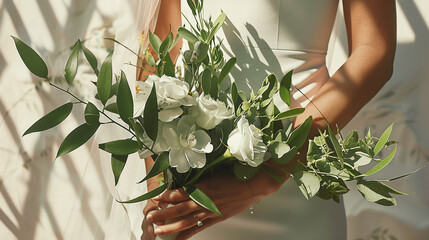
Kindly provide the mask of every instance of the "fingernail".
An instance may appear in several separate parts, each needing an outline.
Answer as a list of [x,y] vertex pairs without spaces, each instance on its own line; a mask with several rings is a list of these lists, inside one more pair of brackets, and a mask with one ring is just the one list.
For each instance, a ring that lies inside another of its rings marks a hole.
[[161,234],[161,228],[160,230],[157,226],[154,230],[154,233],[157,235]]
[[156,200],[160,200],[161,199],[160,195],[154,197],[151,199]]

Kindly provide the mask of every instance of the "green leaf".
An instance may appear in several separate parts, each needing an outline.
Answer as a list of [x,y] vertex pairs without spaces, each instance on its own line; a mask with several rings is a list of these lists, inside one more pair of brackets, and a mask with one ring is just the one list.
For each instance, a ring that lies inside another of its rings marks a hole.
[[391,160],[392,160],[396,153],[397,147],[397,145],[395,145],[395,147],[392,153],[383,160],[380,162],[366,173],[361,175],[362,176],[369,176],[379,171],[389,164]]
[[357,184],[357,188],[358,190],[366,200],[385,206],[389,206],[396,205],[396,200],[390,195],[391,191],[391,188],[379,182],[375,181],[359,181]]
[[92,68],[95,74],[98,76],[99,73],[98,68],[98,62],[96,58],[92,52],[89,49],[82,45],[82,48],[84,55]]
[[305,111],[305,108],[293,108],[289,110],[288,110],[277,115],[274,120],[275,121],[281,120],[294,117],[299,115]]
[[196,15],[196,7],[193,0],[187,0],[188,6],[190,7],[193,14],[194,15]]
[[219,85],[224,80],[233,69],[237,61],[238,60],[234,57],[232,58],[231,58],[227,61],[222,69],[220,74],[219,77]]
[[117,107],[119,114],[121,118],[125,123],[129,123],[129,118],[133,117],[134,106],[133,105],[133,99],[131,91],[129,87],[125,73],[121,70],[121,75],[117,91]]
[[198,204],[203,207],[215,213],[220,217],[223,217],[221,213],[213,201],[202,191],[194,186],[190,186],[188,187],[184,187],[184,189],[186,192],[190,197],[193,200]]
[[160,52],[159,51],[160,47],[162,43],[159,37],[155,34],[150,31],[149,32],[149,38],[150,44],[155,52],[159,55]]
[[112,154],[111,159],[112,170],[114,175],[115,181],[115,186],[116,186],[119,180],[121,174],[126,163],[128,156],[129,155],[118,155]]
[[210,34],[208,38],[208,42],[209,40],[210,42],[215,35],[217,31],[221,28],[223,24],[226,19],[226,15],[223,11],[216,19],[214,23],[213,24],[213,29],[211,29]]
[[312,162],[319,159],[323,156],[323,152],[321,151],[319,147],[313,140],[309,140],[309,142],[307,154],[307,160],[308,162]]
[[217,99],[219,91],[219,86],[218,79],[215,74],[211,79],[211,83],[210,92],[211,96],[215,99]]
[[57,125],[66,119],[72,111],[73,105],[72,103],[67,103],[63,105],[50,112],[41,118],[30,127],[23,135],[24,136],[30,133],[43,131],[51,128]]
[[158,175],[159,174],[163,172],[170,167],[169,160],[169,152],[162,152],[156,159],[153,166],[152,167],[146,176],[140,181],[137,183],[141,183],[147,180],[148,179]]
[[262,84],[262,86],[267,85],[269,85],[269,87],[262,95],[262,99],[267,99],[273,97],[274,95],[277,91],[278,85],[278,80],[275,74],[269,74],[264,80]]
[[147,200],[152,198],[160,194],[166,190],[168,185],[169,184],[164,184],[159,187],[151,191],[136,198],[126,201],[119,201],[119,203],[135,203]]
[[336,154],[340,160],[341,164],[341,168],[345,167],[344,166],[344,160],[341,146],[338,141],[336,137],[329,124],[327,124],[328,135],[330,140],[332,143]]
[[193,45],[199,40],[194,34],[185,28],[183,27],[179,27],[178,29],[178,33],[181,37],[185,39],[190,43]]
[[48,76],[48,69],[45,62],[43,60],[34,50],[19,39],[13,36],[10,36],[13,38],[16,47],[20,56],[24,63],[31,72],[35,75],[41,78],[47,78]]
[[207,57],[209,48],[209,44],[208,44],[204,42],[198,41],[199,42],[195,43],[195,49],[196,57],[195,62],[198,63],[202,61]]
[[65,78],[69,86],[73,84],[72,83],[74,80],[77,72],[78,66],[78,61],[79,53],[81,49],[81,44],[79,40],[74,44],[74,46],[70,55],[66,63],[65,68]]
[[104,61],[100,69],[100,70],[97,81],[97,89],[98,95],[103,105],[105,105],[110,96],[112,83],[112,56],[113,52],[110,52]]
[[100,114],[97,108],[93,103],[89,102],[88,103],[84,112],[85,121],[90,125],[99,125],[99,118]]
[[291,95],[290,91],[292,79],[293,70],[291,70],[283,77],[280,83],[279,93],[282,100],[289,106],[290,106],[291,102]]
[[168,76],[175,77],[175,72],[174,65],[169,54],[166,54],[165,59],[164,70],[164,74]]
[[57,153],[56,158],[57,158],[74,150],[81,146],[85,143],[94,135],[97,130],[99,126],[99,125],[93,126],[95,125],[90,125],[86,123],[84,123],[75,129],[70,133],[68,134],[61,144]]
[[287,141],[287,143],[291,146],[295,146],[298,148],[299,148],[307,141],[307,137],[309,133],[312,123],[312,118],[310,115],[299,127],[292,132]]
[[118,107],[117,108],[117,103],[115,102],[113,103],[112,103],[106,106],[105,109],[107,111],[117,114],[119,114]]
[[155,84],[154,84],[152,88],[151,92],[147,100],[144,110],[144,114],[143,125],[146,132],[148,136],[151,140],[155,142],[157,137],[158,129],[158,108],[156,91]]
[[148,51],[144,53],[145,57],[144,55],[146,62],[147,62],[149,66],[154,67],[156,66],[156,63],[154,58],[150,52]]
[[251,179],[259,172],[260,168],[261,167],[253,167],[249,165],[240,163],[241,162],[236,162],[233,167],[233,172],[236,178],[241,181],[247,181]]
[[293,174],[292,175],[299,188],[303,194],[306,198],[307,199],[309,199],[316,195],[320,188],[320,182],[318,177],[314,174],[308,172],[302,171],[298,171]]
[[374,156],[378,154],[387,142],[389,138],[392,131],[393,126],[393,122],[383,133],[376,145],[374,149]]
[[348,149],[355,147],[359,145],[359,138],[358,134],[356,130],[351,130],[347,135],[344,141],[344,146],[347,150]]
[[118,140],[105,143],[101,144],[99,144],[99,148],[107,152],[117,155],[126,155],[134,153],[138,151],[139,147],[137,141],[136,141],[129,139],[124,139],[122,140]]
[[202,87],[205,95],[208,95],[210,93],[211,83],[211,73],[210,69],[205,69],[202,74]]
[[170,32],[167,37],[161,44],[159,48],[160,58],[164,58],[162,57],[163,53],[164,55],[168,53],[167,51],[169,48],[169,47],[173,40],[172,37],[172,33]]

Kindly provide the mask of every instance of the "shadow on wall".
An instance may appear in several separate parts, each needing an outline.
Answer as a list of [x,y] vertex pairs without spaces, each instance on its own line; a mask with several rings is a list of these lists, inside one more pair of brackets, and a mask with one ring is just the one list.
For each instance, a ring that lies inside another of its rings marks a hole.
[[[67,216],[59,216],[54,211],[48,200],[52,201],[52,192],[48,192],[48,187],[55,176],[52,163],[55,156],[51,146],[55,146],[66,137],[60,134],[49,137],[43,134],[39,134],[39,142],[45,142],[46,149],[30,149],[23,145],[22,134],[18,129],[18,121],[12,117],[13,108],[21,101],[25,100],[24,94],[31,94],[32,98],[37,98],[40,103],[43,114],[47,113],[57,106],[56,97],[45,92],[39,78],[32,76],[31,81],[35,88],[29,93],[24,93],[15,104],[9,105],[0,96],[0,110],[3,120],[0,124],[1,129],[7,131],[1,135],[11,136],[11,140],[19,153],[14,153],[15,156],[13,160],[22,161],[22,165],[28,168],[27,175],[29,175],[27,185],[27,193],[23,200],[11,188],[7,189],[4,185],[4,181],[7,176],[1,176],[0,183],[0,192],[5,203],[0,210],[0,220],[11,233],[18,239],[35,239],[42,218],[48,218],[50,226],[44,226],[51,228],[57,239],[64,239],[64,233],[75,226],[60,226],[58,219],[70,218],[76,210],[84,212],[82,219],[91,231],[94,238],[104,239],[104,233],[99,233],[102,228],[89,203],[90,194],[83,183],[78,169],[78,164],[82,165],[84,159],[72,159],[67,155],[60,160],[65,164],[68,174],[69,181],[73,187],[75,198],[80,200],[79,204],[75,205],[74,200],[68,205],[56,202],[55,204],[70,210]],[[77,38],[85,36],[90,21],[95,13],[99,13],[95,0],[86,1],[82,0],[73,3],[65,20],[60,22],[51,1],[41,0],[36,3],[49,34],[44,38],[54,43],[52,50],[47,50],[41,45],[37,50],[44,57],[54,55],[67,49]],[[24,16],[24,2],[7,0],[0,3],[0,19],[5,20],[5,16],[9,16],[18,38],[27,43],[33,42],[29,32],[34,32],[35,25],[29,26],[23,21],[30,16]],[[1,51],[0,56],[0,73],[1,81],[8,81],[4,76],[4,71],[7,65],[5,53]],[[74,111],[70,117],[76,122],[80,122],[81,116]],[[97,173],[100,182],[104,182],[104,176],[99,167]],[[23,205],[19,207],[16,202],[17,197]],[[90,152],[90,145],[86,144],[86,152]],[[27,151],[35,154],[29,156]],[[11,215],[5,213],[6,208]],[[6,23],[0,21],[0,26]]]

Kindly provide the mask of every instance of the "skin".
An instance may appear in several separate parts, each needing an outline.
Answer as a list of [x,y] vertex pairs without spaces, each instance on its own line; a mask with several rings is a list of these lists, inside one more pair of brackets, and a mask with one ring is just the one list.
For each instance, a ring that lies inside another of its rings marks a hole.
[[[349,56],[347,60],[321,89],[313,99],[313,104],[308,104],[304,113],[295,118],[294,126],[298,127],[308,116],[313,116],[313,125],[309,137],[313,137],[317,132],[317,128],[323,129],[327,126],[319,110],[320,110],[332,126],[344,127],[356,114],[384,85],[392,75],[394,57],[396,46],[396,8],[394,0],[343,0],[344,16],[346,24],[349,50]],[[146,217],[142,225],[144,233],[141,239],[154,239],[156,235],[170,234],[176,232],[181,232],[176,239],[182,240],[187,239],[202,230],[250,208],[253,203],[271,194],[275,194],[282,185],[264,172],[261,172],[252,179],[246,183],[240,182],[232,176],[221,174],[216,175],[197,184],[216,204],[224,217],[222,218],[196,204],[184,193],[183,189],[169,190],[149,201],[144,211]],[[291,168],[300,159],[295,159],[295,162],[282,166],[271,165],[272,169],[286,181],[289,176],[278,170],[278,167]],[[158,205],[162,206],[169,203],[177,204],[170,208],[158,210]],[[200,227],[196,226],[197,222],[194,215],[205,224]],[[148,181],[149,190],[154,188],[156,184]],[[151,223],[155,223],[159,226],[154,230]],[[163,224],[166,220],[169,224]],[[301,152],[306,150],[301,148]]]

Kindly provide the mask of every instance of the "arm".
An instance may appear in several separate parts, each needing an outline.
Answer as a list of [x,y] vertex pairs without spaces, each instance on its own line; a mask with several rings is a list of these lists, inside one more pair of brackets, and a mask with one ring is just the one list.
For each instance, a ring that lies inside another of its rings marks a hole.
[[[343,0],[349,47],[349,58],[345,63],[319,91],[313,100],[314,104],[309,104],[303,114],[296,118],[295,127],[299,126],[309,115],[313,116],[314,122],[309,137],[313,137],[317,132],[317,128],[325,129],[326,125],[322,116],[314,105],[318,107],[332,125],[338,124],[340,128],[344,127],[353,117],[383,86],[391,76],[393,69],[393,62],[396,45],[396,9],[394,0]],[[282,185],[263,172],[259,174],[247,183],[252,192],[248,192],[245,184],[236,180],[232,176],[227,179],[228,183],[224,185],[218,183],[224,181],[225,176],[215,176],[197,185],[211,197],[225,217],[220,218],[196,205],[180,190],[170,190],[155,199],[159,201],[172,202],[180,202],[178,206],[163,210],[150,212],[148,216],[149,221],[162,221],[166,219],[176,218],[180,220],[158,227],[156,234],[167,234],[178,231],[182,231],[177,239],[186,239],[207,227],[249,208],[253,202],[276,192]],[[195,226],[194,214],[205,223],[202,227]],[[283,173],[283,177],[286,181],[288,176]],[[278,174],[282,173],[273,167]],[[228,194],[232,191],[236,194]],[[236,201],[240,202],[238,207]]]
[[[161,40],[165,39],[168,35],[171,29],[174,37],[177,35],[177,29],[182,25],[181,20],[180,0],[160,0],[161,4],[155,29],[154,33],[159,36]],[[146,220],[146,217],[142,223],[142,228],[145,234],[141,239],[155,239],[155,235],[153,233],[153,225]],[[151,199],[147,201],[147,203],[143,211],[145,217],[149,211],[156,210],[158,209],[158,202]],[[180,49],[182,45],[182,41],[181,38],[172,50],[171,49],[170,55],[174,63],[175,62],[180,53]],[[152,178],[147,180],[147,190],[151,191],[159,186],[158,178]],[[151,169],[154,163],[153,157],[149,157],[145,159],[146,174]],[[145,80],[147,73],[142,71],[137,73],[138,79],[141,80]],[[152,55],[156,56],[153,49],[150,48],[149,51],[151,51]],[[150,67],[147,64],[146,68]]]

